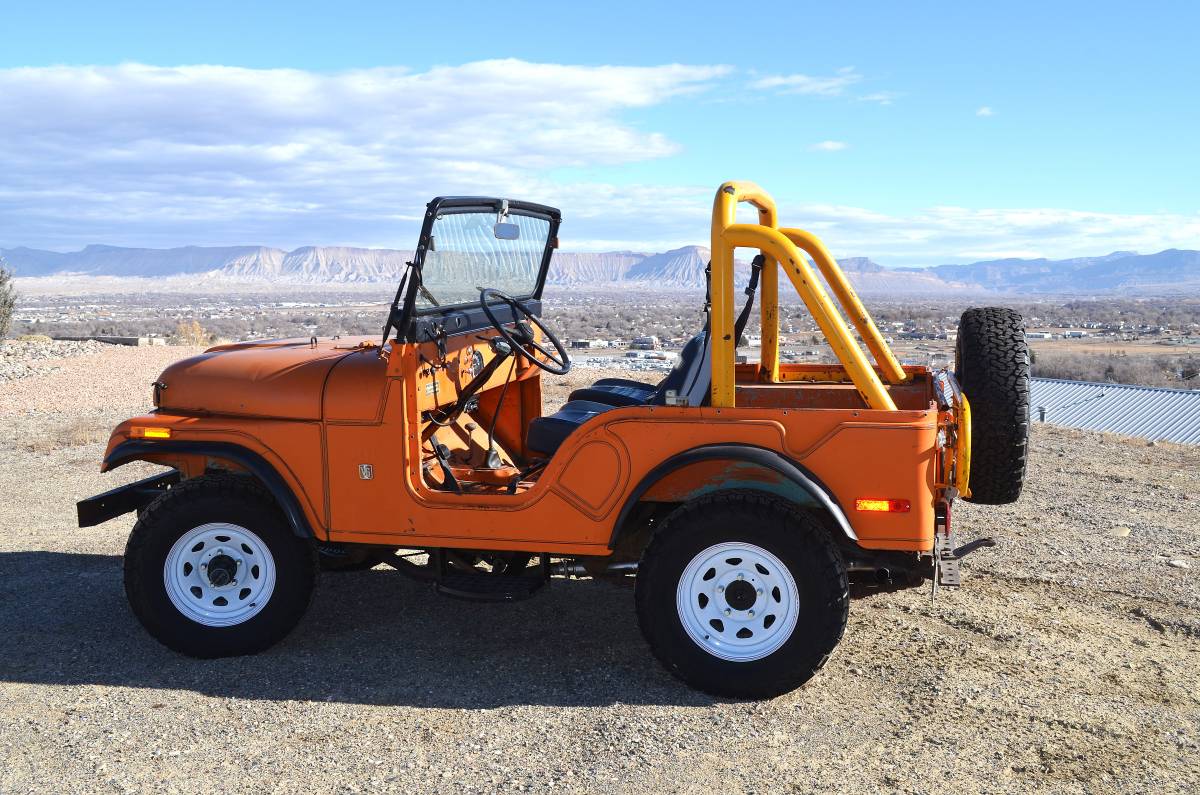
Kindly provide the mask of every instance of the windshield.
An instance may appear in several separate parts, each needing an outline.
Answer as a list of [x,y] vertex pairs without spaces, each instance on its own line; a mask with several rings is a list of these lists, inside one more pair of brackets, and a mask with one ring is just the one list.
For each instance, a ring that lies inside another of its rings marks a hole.
[[498,215],[493,209],[458,213],[441,213],[431,228],[431,243],[424,257],[421,276],[422,289],[417,290],[416,302],[419,310],[478,301],[481,289],[492,288],[518,298],[531,296],[535,290],[550,230],[550,219],[512,213],[503,219],[504,225],[515,225],[516,231],[509,227],[502,231],[497,227]]

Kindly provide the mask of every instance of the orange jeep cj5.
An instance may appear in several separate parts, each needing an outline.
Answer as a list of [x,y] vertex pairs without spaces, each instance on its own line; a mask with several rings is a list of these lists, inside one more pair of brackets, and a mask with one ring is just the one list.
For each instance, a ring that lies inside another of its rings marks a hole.
[[[961,318],[954,371],[899,364],[834,260],[816,236],[779,225],[773,199],[752,183],[730,182],[717,190],[712,214],[710,284],[705,321],[658,385],[608,378],[575,392],[557,412],[542,412],[542,377],[567,374],[571,359],[542,316],[542,293],[562,217],[557,209],[522,201],[475,197],[436,198],[429,203],[415,251],[387,317],[382,339],[278,340],[221,345],[167,367],[153,387],[155,411],[119,424],[110,438],[102,471],[140,459],[170,468],[164,473],[78,503],[79,524],[87,527],[136,510],[124,561],[125,586],[134,613],[155,639],[196,658],[257,653],[282,639],[304,616],[320,570],[367,568],[384,563],[453,597],[504,602],[531,596],[554,577],[636,577],[637,618],[652,652],[673,675],[712,695],[767,698],[794,689],[818,672],[844,634],[852,579],[880,588],[959,585],[959,559],[991,539],[956,546],[950,516],[955,498],[996,505],[1017,499],[1024,478],[1028,420],[1028,355],[1020,315],[1002,308],[968,309]],[[796,289],[839,360],[839,365],[779,362],[778,291],[784,279]],[[735,355],[757,291],[760,295],[761,360],[737,364]],[[735,295],[734,251],[755,250],[743,301]],[[758,223],[737,223],[740,201],[756,207]]]

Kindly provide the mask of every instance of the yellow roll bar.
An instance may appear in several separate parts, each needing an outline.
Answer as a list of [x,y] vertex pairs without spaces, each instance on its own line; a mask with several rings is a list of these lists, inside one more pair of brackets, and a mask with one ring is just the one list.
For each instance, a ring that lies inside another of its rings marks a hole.
[[[799,229],[779,230],[775,201],[753,182],[726,182],[718,190],[713,205],[711,238],[712,364],[711,404],[718,407],[735,406],[735,381],[734,366],[737,341],[733,339],[734,249],[739,247],[758,248],[765,258],[761,284],[762,302],[762,356],[759,376],[771,382],[778,382],[778,271],[783,268],[869,409],[897,410],[877,373],[851,335],[844,320],[815,275],[801,249],[812,257],[863,337],[888,381],[899,383],[906,376],[838,266],[817,238]],[[737,224],[735,207],[744,201],[758,208],[759,224]]]
[[889,383],[902,383],[907,376],[887,345],[844,273],[819,239],[807,231],[793,228],[779,230],[799,248],[810,256],[817,265],[842,307],[858,331]]

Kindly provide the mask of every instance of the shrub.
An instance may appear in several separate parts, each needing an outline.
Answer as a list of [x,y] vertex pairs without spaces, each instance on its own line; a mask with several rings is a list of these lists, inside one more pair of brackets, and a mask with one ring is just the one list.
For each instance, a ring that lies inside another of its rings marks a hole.
[[6,337],[10,331],[17,295],[12,279],[12,272],[5,267],[4,259],[0,258],[0,339]]
[[1180,388],[1194,388],[1197,384],[1195,373],[1200,366],[1200,360],[1191,355],[1125,355],[1102,353],[1072,353],[1042,352],[1033,364],[1032,374],[1037,377]]
[[108,423],[98,419],[86,418],[75,420],[64,425],[53,424],[43,432],[35,435],[24,445],[29,452],[48,454],[56,451],[105,441],[109,438],[110,428]]
[[213,336],[197,321],[193,320],[189,322],[180,322],[170,340],[171,344],[197,346],[210,344]]

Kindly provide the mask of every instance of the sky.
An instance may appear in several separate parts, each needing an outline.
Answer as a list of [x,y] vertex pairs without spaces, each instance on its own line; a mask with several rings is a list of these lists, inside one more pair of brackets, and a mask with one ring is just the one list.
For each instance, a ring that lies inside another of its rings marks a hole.
[[1200,246],[1200,50],[1195,45],[1200,3],[931,3],[584,3],[223,2],[113,2],[22,2],[0,15],[0,246],[74,250],[88,244],[147,246],[261,244],[290,249],[308,244],[411,248],[424,202],[436,195],[498,195],[549,203],[563,209],[562,249],[658,251],[707,240],[713,192],[726,179],[754,180],[776,197],[786,224],[811,229],[840,256],[868,256],[887,266],[916,266],[1007,257],[1065,257]]

